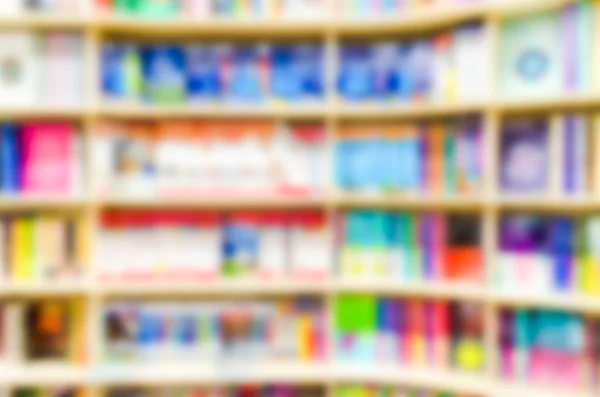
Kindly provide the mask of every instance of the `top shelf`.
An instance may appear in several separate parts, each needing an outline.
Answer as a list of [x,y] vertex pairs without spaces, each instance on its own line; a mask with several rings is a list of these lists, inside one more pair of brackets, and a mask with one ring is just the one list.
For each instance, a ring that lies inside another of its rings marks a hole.
[[132,16],[118,15],[91,16],[73,15],[28,15],[13,17],[0,17],[0,28],[59,29],[93,29],[104,32],[139,36],[152,35],[152,37],[168,35],[174,36],[183,35],[223,35],[232,36],[265,34],[287,36],[332,34],[351,35],[366,35],[422,31],[449,26],[466,21],[485,18],[499,18],[554,9],[573,2],[575,0],[528,0],[520,1],[508,0],[497,2],[483,0],[482,4],[450,6],[438,6],[424,7],[404,12],[396,17],[351,18],[283,19],[266,18],[196,19],[183,17],[170,19],[146,19]]

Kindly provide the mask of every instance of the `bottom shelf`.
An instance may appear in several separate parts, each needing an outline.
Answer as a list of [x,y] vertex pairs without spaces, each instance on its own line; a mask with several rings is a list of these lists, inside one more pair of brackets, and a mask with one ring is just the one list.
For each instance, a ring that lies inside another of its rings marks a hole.
[[310,385],[327,384],[335,386],[369,384],[384,385],[487,397],[597,397],[596,393],[590,391],[512,383],[490,378],[484,374],[447,370],[438,370],[426,368],[401,368],[374,363],[370,365],[362,364],[314,364],[291,362],[274,362],[256,363],[249,359],[245,361],[236,361],[207,364],[190,363],[186,365],[177,364],[171,365],[167,362],[155,364],[113,364],[100,366],[93,369],[54,364],[41,364],[14,366],[0,365],[0,389],[24,386],[46,387],[67,386],[95,387],[146,386],[150,387],[241,384],[245,383],[260,384],[279,384]]

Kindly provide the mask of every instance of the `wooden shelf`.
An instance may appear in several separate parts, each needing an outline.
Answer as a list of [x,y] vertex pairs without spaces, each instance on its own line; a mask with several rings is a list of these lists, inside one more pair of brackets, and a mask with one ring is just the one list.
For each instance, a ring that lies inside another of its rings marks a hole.
[[78,209],[82,208],[91,202],[82,197],[68,197],[62,198],[58,197],[20,196],[4,196],[0,195],[0,211],[25,210],[39,209],[62,210]]
[[300,384],[324,383],[331,379],[331,372],[330,367],[324,364],[310,363],[300,363],[280,361],[267,362],[239,360],[221,360],[211,363],[193,363],[166,365],[107,364],[94,371],[93,379],[98,383],[107,386],[130,385],[153,385],[157,386],[207,384],[213,385],[248,382],[257,383],[269,383],[278,382]]
[[484,287],[467,284],[455,284],[457,285],[432,283],[404,284],[387,280],[362,280],[342,279],[334,283],[334,288],[336,293],[369,293],[407,297],[466,300],[486,301],[486,291]]
[[75,14],[69,15],[34,13],[30,13],[23,16],[0,16],[0,26],[3,29],[48,29],[73,29],[82,30],[92,25],[92,23],[90,19],[81,15]]
[[484,207],[486,202],[481,198],[474,197],[448,196],[442,196],[436,197],[431,195],[421,194],[402,194],[398,193],[382,194],[369,194],[338,191],[335,195],[333,200],[336,205],[343,208],[386,208],[435,209],[478,210]]
[[325,105],[290,106],[280,105],[265,106],[217,105],[197,105],[193,106],[183,105],[173,105],[169,106],[136,104],[106,103],[100,107],[99,115],[112,118],[135,119],[194,118],[233,118],[237,119],[262,118],[305,119],[323,119],[328,115]]
[[250,209],[290,209],[313,208],[324,208],[328,203],[327,198],[309,197],[303,198],[283,197],[279,198],[275,197],[259,197],[251,198],[241,196],[237,197],[224,197],[188,199],[168,199],[164,198],[148,199],[122,198],[115,198],[100,200],[97,201],[98,205],[105,208],[149,209],[196,209],[219,210]]
[[395,385],[400,385],[408,387],[441,390],[456,393],[466,393],[478,395],[484,395],[489,389],[489,380],[483,375],[479,373],[466,373],[455,371],[449,371],[445,372],[429,368],[403,368],[379,363],[371,365],[364,364],[360,365],[344,364],[340,363],[335,365],[335,380],[339,383],[349,383],[354,384],[363,382],[368,384],[373,383]]
[[11,365],[9,369],[4,370],[0,366],[0,388],[4,385],[10,387],[28,386],[45,387],[63,387],[66,385],[88,385],[90,381],[89,373],[84,367],[77,367],[60,364],[49,363],[39,364],[31,364]]
[[82,295],[89,295],[92,291],[92,287],[90,283],[83,280],[61,281],[48,280],[46,281],[22,283],[6,282],[0,283],[0,297],[34,298],[47,297],[60,297]]
[[384,104],[379,104],[375,103],[369,104],[358,103],[356,104],[338,103],[334,111],[335,117],[344,120],[382,120],[409,119],[429,117],[450,116],[481,113],[488,109],[490,106],[483,102],[430,103],[410,103],[400,104],[396,103]]
[[541,293],[517,291],[495,291],[490,293],[490,299],[496,306],[513,307],[520,307],[529,308],[536,307],[594,314],[600,314],[600,296],[586,295],[578,293],[567,292],[563,293]]
[[489,397],[538,397],[542,396],[547,397],[563,397],[567,396],[572,397],[595,397],[598,395],[590,391],[584,391],[570,388],[550,387],[545,387],[528,385],[516,384],[508,382],[498,382],[492,386],[488,393]]
[[[26,107],[4,108],[0,107],[0,121],[5,120],[43,119],[80,119],[91,113],[90,110],[85,108],[67,107],[37,106],[28,106]],[[3,25],[0,21],[0,27]]]
[[212,282],[186,283],[178,283],[160,282],[143,284],[127,283],[108,283],[98,288],[99,294],[105,297],[128,297],[133,296],[172,297],[193,297],[212,296],[269,295],[281,296],[303,294],[324,294],[332,288],[332,282],[277,281],[245,280],[219,280]]

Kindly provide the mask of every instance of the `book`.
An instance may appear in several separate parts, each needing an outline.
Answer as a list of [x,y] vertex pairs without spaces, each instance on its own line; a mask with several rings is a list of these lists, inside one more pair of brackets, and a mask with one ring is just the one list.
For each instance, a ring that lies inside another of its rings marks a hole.
[[503,192],[525,194],[548,192],[549,187],[549,176],[547,171],[550,163],[549,152],[549,129],[547,121],[543,119],[533,119],[529,120],[513,120],[506,123],[503,127],[500,148],[500,182]]
[[20,136],[21,140],[22,166],[21,186],[23,194],[46,195],[64,194],[71,192],[75,186],[75,181],[71,179],[72,165],[68,160],[75,155],[75,151],[73,139],[74,132],[70,125],[61,123],[49,124],[30,123],[23,126]]
[[40,80],[39,57],[39,53],[37,50],[37,38],[31,33],[15,31],[8,31],[0,33],[0,64],[3,65],[3,72],[0,77],[0,91],[4,93],[0,99],[0,106],[7,107],[15,107],[32,106],[37,104],[39,100],[38,84]]
[[71,354],[72,340],[76,336],[72,334],[71,322],[76,320],[74,314],[69,310],[69,305],[62,301],[50,301],[46,301],[32,302],[26,306],[23,319],[23,329],[25,333],[25,342],[24,358],[28,361],[45,361],[68,362]]
[[546,95],[555,95],[561,92],[565,70],[563,49],[555,43],[563,43],[560,18],[555,11],[549,11],[540,14],[511,18],[505,21],[501,27],[499,41],[499,92],[506,97],[522,98],[527,97],[542,97]]
[[13,124],[9,123],[4,123],[0,125],[0,170],[1,174],[0,181],[1,190],[3,194],[15,194],[21,189],[21,166],[22,164],[20,151],[19,151],[17,127]]

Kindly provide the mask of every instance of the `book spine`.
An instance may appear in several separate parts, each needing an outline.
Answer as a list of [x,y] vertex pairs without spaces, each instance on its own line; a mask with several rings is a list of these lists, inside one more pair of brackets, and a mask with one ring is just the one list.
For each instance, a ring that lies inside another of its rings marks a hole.
[[563,44],[562,44],[564,68],[563,85],[563,89],[569,92],[576,90],[578,85],[577,66],[577,9],[575,4],[568,4],[561,12],[561,20],[563,36]]
[[0,154],[0,177],[1,189],[3,193],[13,194],[19,191],[20,158],[19,154],[18,145],[16,126],[11,124],[4,124],[1,129]]
[[526,381],[529,366],[530,352],[530,335],[532,331],[530,328],[530,315],[524,310],[516,310],[513,320],[514,322],[515,348],[515,372],[518,381]]
[[431,224],[433,215],[429,213],[425,213],[420,216],[419,221],[419,227],[420,245],[422,249],[422,256],[420,281],[428,280],[432,280],[433,276],[433,255],[432,238],[433,228]]
[[576,171],[575,162],[577,161],[575,158],[575,115],[564,116],[563,123],[564,121],[564,127],[563,134],[564,132],[563,161],[563,188],[565,193],[570,194],[575,193],[577,189],[576,184]]
[[458,160],[456,154],[457,138],[452,126],[448,123],[444,136],[444,160],[443,164],[444,180],[444,193],[448,193],[452,194],[456,193],[458,189],[457,176],[457,169],[456,165]]
[[588,120],[584,115],[579,115],[576,120],[574,146],[574,153],[576,174],[575,181],[577,193],[582,194],[588,193],[588,179],[589,181],[588,168],[589,161],[588,154],[588,144],[590,140],[588,139],[589,125]]
[[581,0],[576,4],[577,10],[577,19],[576,40],[577,56],[575,61],[578,67],[577,74],[577,91],[582,92],[589,91],[593,84],[592,77],[591,65],[595,65],[590,58],[590,54],[598,51],[597,47],[593,47],[593,28],[594,30],[593,4],[592,0]]

